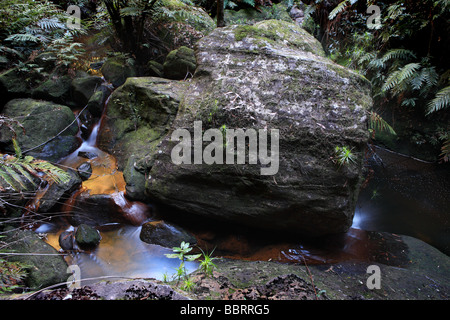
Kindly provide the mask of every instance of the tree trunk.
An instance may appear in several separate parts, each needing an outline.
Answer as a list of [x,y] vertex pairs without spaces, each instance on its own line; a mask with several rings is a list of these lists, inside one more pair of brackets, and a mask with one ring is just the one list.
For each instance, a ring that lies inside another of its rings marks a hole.
[[217,0],[217,17],[216,15],[217,23],[217,27],[223,27],[225,26],[224,17],[224,0]]

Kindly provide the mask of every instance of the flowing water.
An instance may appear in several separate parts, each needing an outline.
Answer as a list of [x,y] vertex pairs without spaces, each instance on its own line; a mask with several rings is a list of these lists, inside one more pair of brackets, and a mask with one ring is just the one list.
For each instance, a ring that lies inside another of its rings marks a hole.
[[[375,152],[368,158],[367,167],[372,176],[362,190],[358,202],[352,227],[347,233],[312,240],[285,240],[236,232],[231,229],[211,230],[208,225],[190,230],[196,235],[199,245],[210,250],[216,246],[215,256],[254,260],[270,260],[283,262],[334,263],[345,260],[360,260],[390,263],[385,259],[394,258],[392,243],[400,242],[395,233],[409,235],[423,240],[450,255],[450,229],[448,205],[450,201],[450,171],[447,166],[427,163],[375,147]],[[118,218],[97,223],[102,238],[99,245],[91,251],[74,251],[66,256],[67,263],[80,266],[82,278],[109,277],[136,277],[161,279],[166,275],[173,275],[180,260],[167,258],[164,254],[171,253],[170,249],[142,242],[139,237],[142,223],[152,219],[151,207],[147,204],[128,200],[125,193],[125,183],[122,172],[118,170],[116,158],[96,147],[97,136],[102,124],[102,117],[93,127],[88,138],[83,140],[80,131],[78,135],[82,142],[79,148],[59,163],[75,169],[84,162],[91,164],[92,174],[67,201],[63,210],[69,215],[78,216],[78,223],[88,221],[100,211],[106,216],[114,216]],[[57,224],[42,224],[35,231],[48,233],[48,242],[59,251],[58,237],[61,232],[75,230],[69,219]],[[102,199],[109,199],[109,203],[89,206],[89,199],[98,196]],[[199,264],[193,262],[185,264],[188,272],[195,270]],[[395,235],[381,236],[369,231],[385,231]],[[83,196],[89,209],[83,211]]]
[[[98,246],[90,251],[76,250],[65,256],[68,265],[77,265],[80,269],[82,279],[109,277],[155,278],[161,280],[166,276],[173,276],[180,264],[180,260],[167,258],[164,254],[173,253],[170,249],[146,243],[140,240],[139,236],[142,224],[151,218],[151,209],[149,205],[140,202],[128,200],[125,195],[125,183],[122,172],[118,170],[117,161],[113,156],[97,148],[97,137],[102,123],[103,115],[98,122],[94,125],[88,138],[83,140],[79,148],[60,161],[61,165],[75,169],[84,163],[89,163],[92,169],[92,174],[88,179],[82,182],[82,186],[68,199],[63,207],[63,212],[70,216],[77,216],[78,223],[89,223],[92,219],[99,222],[95,209],[99,207],[106,212],[104,216],[115,215],[111,221],[94,223],[100,232],[101,240]],[[72,231],[76,229],[71,224],[70,219],[65,219],[56,223],[40,225],[35,231],[41,233],[47,233],[47,240],[57,251],[61,249],[58,238],[63,231]],[[199,265],[195,262],[186,262],[185,267],[187,272],[194,271]],[[96,200],[89,202],[95,196],[100,197],[100,202],[98,206],[94,205]],[[95,210],[82,210],[92,205]],[[82,140],[81,129],[77,135]],[[108,199],[106,207],[104,199]],[[108,100],[104,103],[106,109]]]

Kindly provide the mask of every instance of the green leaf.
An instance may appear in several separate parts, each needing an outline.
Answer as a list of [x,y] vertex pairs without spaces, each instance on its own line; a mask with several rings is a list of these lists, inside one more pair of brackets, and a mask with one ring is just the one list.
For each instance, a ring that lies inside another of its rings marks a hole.
[[429,102],[427,108],[428,106],[428,109],[426,115],[428,115],[432,113],[448,107],[450,104],[450,86],[448,86],[438,91],[434,99]]
[[328,19],[331,20],[333,20],[336,16],[344,10],[348,4],[347,2],[349,1],[345,0],[341,2],[329,13]]
[[202,255],[200,254],[197,254],[193,255],[186,255],[185,257],[186,261],[193,261],[197,259]]

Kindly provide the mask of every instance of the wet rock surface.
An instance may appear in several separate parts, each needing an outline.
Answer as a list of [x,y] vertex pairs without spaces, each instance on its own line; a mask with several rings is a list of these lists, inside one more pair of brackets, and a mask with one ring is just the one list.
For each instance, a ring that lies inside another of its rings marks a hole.
[[[398,261],[392,262],[387,258],[384,262],[374,261],[350,260],[329,264],[282,263],[270,261],[253,261],[219,258],[213,260],[217,267],[210,276],[201,271],[196,271],[189,276],[195,284],[190,292],[182,291],[175,281],[166,283],[154,279],[125,281],[121,280],[100,282],[77,289],[71,293],[67,289],[46,291],[29,297],[32,299],[62,299],[71,294],[70,299],[174,299],[213,300],[413,300],[446,300],[450,298],[450,279],[447,273],[450,266],[450,257],[421,241],[407,236],[400,236],[401,247],[394,243],[391,256],[401,255]],[[374,265],[380,267],[381,287],[370,289],[367,284],[372,273],[368,272],[368,267]],[[29,295],[25,294],[13,298],[24,299]],[[392,241],[399,242],[398,238]]]

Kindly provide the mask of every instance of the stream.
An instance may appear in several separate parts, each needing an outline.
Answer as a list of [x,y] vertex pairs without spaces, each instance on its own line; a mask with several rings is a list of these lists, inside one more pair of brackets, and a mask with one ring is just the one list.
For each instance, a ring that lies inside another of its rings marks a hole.
[[[219,230],[212,230],[206,225],[189,229],[196,237],[200,246],[210,249],[217,248],[213,255],[236,259],[265,260],[293,263],[324,264],[350,260],[372,261],[386,250],[385,239],[371,236],[371,231],[408,235],[423,240],[450,256],[450,228],[448,206],[450,202],[450,171],[447,166],[428,163],[373,146],[373,152],[368,157],[366,165],[370,178],[361,190],[352,226],[347,233],[313,240],[285,239],[254,235],[248,232],[240,232],[223,227]],[[170,249],[142,242],[139,236],[142,224],[153,219],[151,205],[128,200],[125,195],[125,183],[122,172],[117,169],[117,161],[113,156],[97,148],[97,136],[102,124],[103,115],[92,128],[87,139],[82,138],[80,121],[78,137],[83,141],[78,149],[60,161],[62,165],[76,169],[83,163],[89,163],[92,170],[91,176],[83,182],[81,188],[72,194],[63,207],[64,213],[75,218],[78,224],[94,219],[101,235],[100,245],[90,251],[76,250],[65,255],[68,265],[79,265],[82,278],[154,278],[160,280],[175,273],[180,264],[179,259],[169,259],[163,254],[172,253]],[[70,219],[62,219],[56,223],[43,223],[34,231],[47,234],[47,242],[57,250],[61,249],[58,239],[63,231],[73,231],[76,224]],[[186,269],[188,273],[197,269],[199,262],[186,262]],[[95,198],[98,204],[88,203]]]
[[[89,163],[92,170],[91,176],[83,182],[81,188],[73,194],[65,203],[63,207],[63,213],[76,218],[77,223],[89,223],[93,219],[93,225],[101,224],[98,228],[101,235],[101,241],[96,248],[88,251],[82,250],[76,250],[64,256],[68,265],[77,265],[80,269],[82,279],[93,279],[82,284],[88,284],[104,277],[121,279],[126,278],[153,278],[161,280],[166,276],[170,277],[175,273],[180,264],[180,260],[167,258],[164,254],[173,253],[170,249],[146,243],[139,239],[142,222],[149,220],[151,208],[146,204],[136,201],[129,201],[125,196],[125,183],[122,172],[117,169],[117,161],[113,156],[97,148],[97,137],[102,124],[103,115],[93,127],[88,139],[82,139],[81,129],[82,123],[78,121],[80,129],[77,135],[82,142],[79,148],[69,155],[59,161],[61,165],[75,169],[84,163]],[[60,251],[59,236],[62,232],[75,230],[70,219],[61,219],[56,222],[41,224],[34,232],[47,233],[47,242]],[[185,262],[186,272],[192,272],[198,268],[198,262]],[[95,212],[101,207],[103,217]],[[108,108],[106,100],[104,109]],[[114,216],[110,222],[109,215]],[[90,202],[94,196],[96,200]]]

